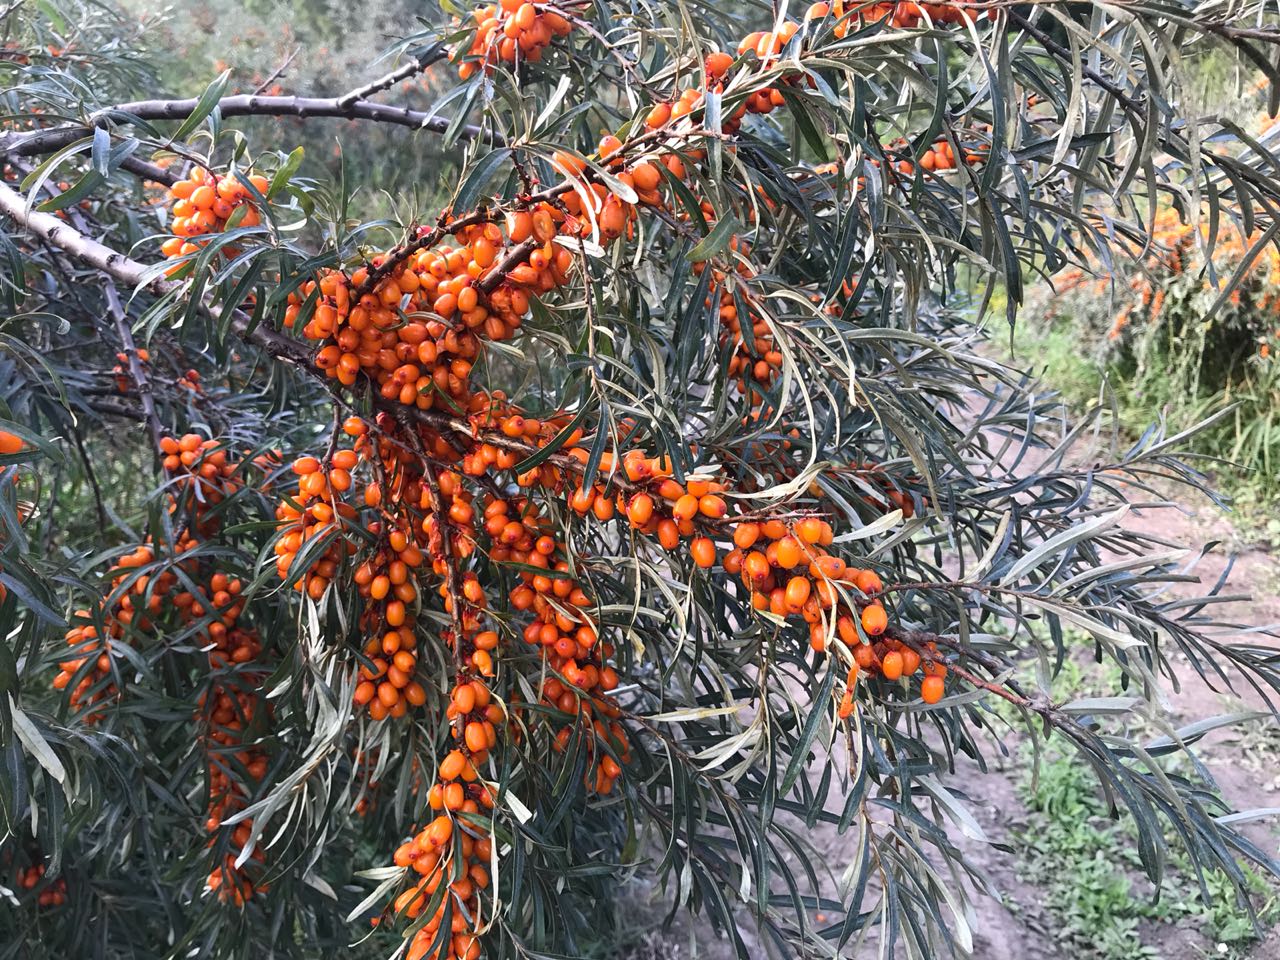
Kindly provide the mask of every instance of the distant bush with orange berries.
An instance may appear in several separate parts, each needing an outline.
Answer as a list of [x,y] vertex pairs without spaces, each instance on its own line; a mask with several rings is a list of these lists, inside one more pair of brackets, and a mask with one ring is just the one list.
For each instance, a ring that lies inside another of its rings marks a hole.
[[[1148,260],[1142,236],[1172,224],[1124,221],[1113,242],[1092,227],[1115,214],[1115,196],[1199,190],[1208,209],[1271,229],[1280,183],[1210,145],[1233,131],[1189,112],[1166,80],[1206,51],[1271,63],[1270,8],[1126,4],[1123,10],[1068,4],[817,2],[804,7],[522,0],[470,5],[421,22],[399,7],[350,11],[399,37],[350,89],[299,91],[219,66],[206,86],[157,91],[132,19],[98,0],[54,0],[4,8],[0,215],[0,949],[37,957],[404,957],[425,960],[616,956],[627,911],[695,918],[689,932],[745,956],[960,955],[974,943],[967,854],[954,835],[980,833],[967,806],[1005,732],[1058,738],[1141,827],[1138,857],[1157,887],[1171,837],[1203,871],[1238,879],[1240,858],[1280,867],[1247,839],[1199,765],[1165,766],[1226,717],[1176,727],[1161,688],[1177,666],[1272,697],[1280,691],[1276,658],[1198,613],[1218,597],[1168,599],[1188,578],[1185,560],[1125,525],[1130,496],[1152,478],[1204,487],[1159,431],[1102,464],[1061,443],[1060,410],[1015,371],[989,359],[964,304],[1004,289],[1011,322],[1034,273],[1090,268],[1081,237],[1114,259]],[[1058,703],[1051,679],[1072,651],[1064,627],[1087,633],[1124,682],[1112,698]],[[192,72],[231,23],[202,8]],[[370,163],[332,164],[307,149],[336,142]]]
[[1174,208],[1161,209],[1145,250],[1136,239],[1129,241],[1140,263],[1131,270],[1109,272],[1095,260],[1086,269],[1072,268],[1054,276],[1048,323],[1061,322],[1083,333],[1123,403],[1132,411],[1127,420],[1143,422],[1164,415],[1180,430],[1213,418],[1192,440],[1196,451],[1227,462],[1219,469],[1229,478],[1241,473],[1242,480],[1263,490],[1280,489],[1280,423],[1274,412],[1280,399],[1280,371],[1276,352],[1280,347],[1280,253],[1256,231],[1248,235],[1234,223],[1217,232],[1210,250],[1208,225],[1203,218],[1197,225]]

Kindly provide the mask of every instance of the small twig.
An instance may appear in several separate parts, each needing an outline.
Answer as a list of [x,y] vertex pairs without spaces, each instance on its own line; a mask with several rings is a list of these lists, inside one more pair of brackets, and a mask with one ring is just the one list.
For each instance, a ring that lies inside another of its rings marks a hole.
[[100,528],[105,531],[108,527],[108,519],[104,504],[102,491],[97,478],[96,473],[79,431],[73,423],[70,433],[81,459],[85,474],[92,490],[97,515]]
[[346,107],[356,102],[388,89],[424,70],[445,57],[447,52],[443,45],[437,43],[421,53],[408,62],[379,78],[357,87],[338,97],[337,102],[339,106]]
[[295,48],[287,56],[283,62],[263,81],[254,90],[255,95],[261,94],[283,75],[285,71],[289,67],[300,51],[300,48]]
[[130,374],[136,386],[146,422],[150,430],[154,457],[160,455],[160,445],[164,432],[156,409],[152,387],[141,360],[126,313],[113,280],[109,276],[104,279],[104,292],[109,312],[122,343]]
[[535,239],[530,238],[512,248],[509,252],[479,284],[480,290],[486,295],[493,292],[506,278],[513,269],[526,261],[530,255],[539,245]]

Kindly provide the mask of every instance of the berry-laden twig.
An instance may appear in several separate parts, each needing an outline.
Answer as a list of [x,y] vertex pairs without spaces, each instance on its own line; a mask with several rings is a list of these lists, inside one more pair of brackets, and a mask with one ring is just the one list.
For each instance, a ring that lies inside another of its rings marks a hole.
[[[162,436],[159,449],[163,467],[171,482],[166,506],[170,514],[190,515],[166,559],[164,545],[150,537],[119,558],[109,572],[112,584],[93,609],[76,610],[65,638],[67,648],[51,685],[66,692],[68,704],[89,725],[103,720],[105,702],[119,697],[119,662],[125,659],[123,648],[151,635],[161,636],[175,629],[193,634],[213,676],[197,704],[209,783],[206,831],[217,836],[226,820],[245,807],[253,785],[267,775],[267,754],[247,733],[256,712],[268,710],[257,689],[267,674],[255,665],[263,649],[255,629],[240,620],[244,608],[242,581],[210,567],[208,561],[183,558],[218,533],[222,518],[217,508],[243,485],[242,465],[229,456],[225,444],[190,433],[181,438]],[[246,856],[253,865],[235,865],[253,835],[253,821],[243,819],[228,831],[226,853],[221,855],[208,875],[206,889],[225,902],[241,905],[266,887],[256,876],[265,858],[259,849]],[[231,776],[233,755],[248,777],[248,784]],[[193,583],[200,585],[196,592],[184,587]]]

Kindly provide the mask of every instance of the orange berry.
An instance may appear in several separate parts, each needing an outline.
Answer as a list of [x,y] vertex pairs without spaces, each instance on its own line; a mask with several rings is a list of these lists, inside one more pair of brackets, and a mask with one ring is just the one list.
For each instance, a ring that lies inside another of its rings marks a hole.
[[885,679],[892,681],[896,681],[902,676],[903,670],[903,659],[901,654],[897,651],[890,651],[883,656],[881,663],[881,671]]
[[632,523],[638,526],[642,526],[650,520],[654,510],[654,503],[652,497],[645,493],[638,493],[631,501],[628,507],[628,516]]
[[883,633],[887,626],[887,614],[882,606],[875,604],[862,609],[861,620],[864,631],[870,636],[877,636]]
[[822,521],[816,518],[807,518],[796,524],[796,535],[803,543],[810,544],[816,544],[822,539]]
[[678,499],[672,509],[673,515],[677,520],[688,520],[693,518],[697,513],[699,509],[699,498],[691,494],[685,494]]
[[671,118],[672,110],[671,105],[667,103],[659,103],[650,110],[646,117],[646,126],[650,128],[655,128],[660,127],[667,123]]
[[936,704],[943,698],[945,690],[945,682],[943,678],[939,676],[926,676],[921,683],[921,696],[924,701],[929,704]]
[[696,565],[705,569],[713,566],[716,558],[716,549],[713,541],[707,537],[698,537],[693,539],[690,546],[691,554]]
[[809,598],[812,584],[808,578],[803,576],[795,576],[788,581],[785,591],[785,600],[787,608],[792,612],[799,612]]
[[883,590],[883,584],[880,577],[873,571],[869,570],[862,570],[857,575],[854,581],[859,590],[868,595],[873,595],[878,593]]
[[712,494],[708,494],[699,498],[698,505],[698,509],[703,515],[713,519],[719,519],[725,516],[727,512],[727,505],[723,498]]
[[779,566],[785,569],[793,569],[801,560],[801,551],[799,543],[792,536],[787,536],[777,541],[776,561]]

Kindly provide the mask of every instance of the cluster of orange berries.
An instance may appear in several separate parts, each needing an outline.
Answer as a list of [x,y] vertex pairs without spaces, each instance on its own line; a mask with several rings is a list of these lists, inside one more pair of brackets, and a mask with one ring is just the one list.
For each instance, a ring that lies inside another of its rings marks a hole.
[[944,139],[936,141],[930,150],[925,152],[918,162],[923,169],[931,171],[944,171],[957,168],[956,160],[953,147],[949,141]]
[[532,62],[541,61],[544,51],[556,37],[566,37],[572,30],[572,23],[557,11],[547,9],[539,10],[535,4],[526,0],[502,0],[497,4],[482,6],[472,12],[477,25],[468,48],[457,50],[451,59],[461,62],[458,68],[460,79],[467,80],[482,68],[487,76],[497,62],[515,63],[517,57]]
[[[557,732],[554,747],[563,752],[573,737],[575,724],[580,724],[589,735],[584,742],[593,763],[583,777],[587,786],[602,795],[610,793],[614,786],[630,756],[628,740],[618,720],[622,713],[609,695],[619,684],[618,674],[606,661],[614,655],[613,645],[600,639],[597,625],[588,609],[594,604],[579,581],[571,575],[566,546],[555,537],[555,527],[530,499],[490,499],[485,508],[485,527],[496,540],[490,554],[498,561],[518,564],[520,581],[508,597],[512,610],[534,614],[521,633],[528,644],[541,649],[552,674],[545,678],[540,692],[544,703],[575,719]],[[611,500],[600,492],[595,501],[607,504]]]
[[[364,601],[359,620],[367,662],[361,666],[353,701],[376,721],[405,715],[410,705],[420,706],[426,702],[426,691],[416,679],[417,645],[413,608],[418,597],[415,576],[425,557],[415,534],[415,524],[390,513],[409,485],[420,490],[420,480],[408,479],[409,459],[383,439],[378,451],[368,437],[368,424],[354,416],[344,423],[344,431],[356,440],[355,448],[335,450],[326,465],[312,455],[298,458],[291,467],[300,480],[294,503],[283,501],[275,511],[284,531],[276,545],[278,576],[318,602],[324,595],[346,557],[357,554],[356,540],[343,529],[359,523],[357,507],[345,498],[354,485],[352,474],[364,456],[378,459],[384,480],[366,483],[363,493],[364,506],[380,511],[363,525],[374,545],[351,575],[357,591]],[[297,554],[318,537],[332,537],[323,553],[302,573],[292,570]],[[383,509],[384,484],[391,494]]]
[[[362,667],[354,698],[357,705],[368,705],[369,716],[375,721],[404,715],[410,706],[423,706],[427,692],[415,678],[417,667],[417,642],[413,609],[419,595],[415,579],[427,558],[423,549],[427,533],[404,508],[422,506],[424,493],[419,466],[412,453],[383,434],[374,444],[363,421],[348,421],[343,429],[356,436],[356,449],[367,458],[376,458],[381,477],[364,487],[364,505],[379,510],[380,518],[367,522],[365,528],[374,545],[352,575],[359,595],[365,600],[359,622],[366,640],[364,652],[370,663]],[[392,427],[388,417],[378,421],[384,431]]]
[[841,718],[847,718],[853,710],[853,690],[860,672],[882,677],[885,681],[896,682],[922,672],[920,695],[924,702],[931,705],[939,702],[945,694],[945,680],[948,670],[937,649],[936,643],[930,641],[924,645],[924,656],[911,646],[893,638],[884,638],[868,644],[851,644],[854,660],[847,675],[845,689],[838,711]]
[[[760,31],[749,34],[740,41],[737,51],[739,56],[754,56],[761,61],[761,65],[765,67],[771,66],[778,58],[782,51],[800,29],[800,24],[795,21],[784,21],[775,31]],[[710,60],[708,60],[708,72],[710,75]],[[720,54],[722,58],[728,55]]]
[[[157,560],[154,544],[150,539],[122,557],[112,567],[111,607],[100,611],[106,632],[100,633],[88,610],[77,610],[73,618],[79,622],[65,635],[72,656],[60,662],[53,686],[57,689],[70,689],[69,700],[73,708],[86,710],[85,722],[96,722],[103,715],[93,707],[116,693],[112,675],[113,646],[127,642],[127,631],[147,632],[166,608],[171,608],[183,624],[194,630],[200,647],[206,650],[210,667],[219,670],[246,665],[257,659],[263,646],[256,632],[241,624],[243,583],[220,572],[209,574],[197,591],[178,589],[180,569],[188,582],[199,583],[202,578],[199,561],[178,559],[218,531],[217,507],[243,485],[224,445],[190,432],[180,438],[165,437],[159,442],[163,465],[170,478],[169,511],[174,514],[188,509],[187,523],[174,544],[175,562],[153,575],[137,571]],[[220,680],[199,697],[198,708],[210,727],[205,735],[210,786],[207,830],[214,833],[226,817],[244,806],[243,788],[229,776],[227,764],[215,754],[232,755],[252,779],[259,780],[266,774],[267,760],[262,749],[242,744],[244,733],[259,706],[254,681],[261,678],[249,672],[236,685]],[[232,852],[208,877],[208,888],[224,900],[240,904],[253,893],[254,885],[235,864]],[[238,849],[248,840],[251,824],[238,824],[232,838]]]
[[[323,596],[344,558],[356,552],[356,546],[341,534],[341,523],[354,521],[357,514],[355,507],[339,496],[352,488],[351,470],[358,461],[358,456],[353,450],[338,450],[327,467],[314,457],[304,455],[293,462],[292,471],[298,478],[297,493],[289,500],[282,501],[277,507],[276,516],[284,531],[274,546],[278,576],[286,583],[317,601]],[[293,570],[297,555],[317,538],[329,538],[330,542],[324,552],[301,574]]]
[[[326,465],[314,456],[299,457],[292,465],[300,483],[295,503],[283,502],[276,510],[284,530],[276,545],[278,575],[318,601],[325,593],[345,556],[356,554],[355,539],[343,529],[360,523],[357,507],[346,499],[353,487],[352,473],[363,459],[377,475],[363,486],[363,506],[371,512],[360,539],[373,542],[351,575],[363,603],[359,620],[368,662],[362,666],[353,700],[375,720],[404,716],[410,706],[422,706],[427,692],[416,679],[417,647],[413,610],[419,598],[417,578],[428,557],[437,576],[446,573],[446,537],[450,555],[465,559],[476,549],[471,496],[456,473],[445,470],[437,480],[443,503],[433,504],[431,487],[423,482],[420,462],[394,419],[385,412],[377,415],[378,434],[375,441],[366,422],[353,416],[343,424],[344,433],[355,438],[354,448],[334,451]],[[467,608],[458,612],[464,636],[456,639],[449,630],[444,635],[470,667],[486,675],[493,673],[490,652],[498,644],[495,633],[478,630],[485,597],[474,574],[467,574],[461,586]],[[317,537],[333,537],[325,552],[302,574],[292,569],[298,553]],[[454,452],[439,436],[425,438],[438,456]],[[452,612],[452,598],[441,582],[445,611]],[[446,519],[443,526],[436,521],[437,513]]]
[[[469,819],[493,808],[496,798],[492,788],[481,779],[480,768],[497,742],[498,726],[505,723],[505,713],[476,671],[492,676],[490,652],[498,646],[497,632],[477,630],[484,597],[473,574],[468,574],[464,588],[461,637],[453,630],[445,631],[444,638],[454,649],[459,671],[445,712],[458,745],[439,762],[437,780],[428,793],[428,807],[437,814],[428,825],[395,851],[394,864],[412,868],[422,877],[395,900],[395,912],[411,920],[419,916],[442,883],[448,884],[448,894],[410,943],[407,955],[412,960],[429,957],[433,960],[474,960],[482,953],[478,933],[482,926],[479,897],[490,881],[489,866],[493,853],[491,832]],[[447,898],[453,898],[450,936],[433,952],[447,907]],[[449,530],[436,530],[432,541],[441,548],[432,555],[447,563],[443,539],[452,536]],[[448,611],[455,612],[445,582],[440,589]],[[441,478],[442,489],[451,484]]]
[[[262,644],[257,632],[239,621],[244,611],[243,582],[219,571],[206,575],[199,592],[181,591],[170,598],[182,621],[195,627],[201,648],[206,650],[210,669],[220,672],[234,666],[242,670],[236,681],[218,678],[198,699],[198,708],[208,726],[204,736],[209,784],[206,830],[215,835],[224,820],[243,808],[247,799],[242,785],[230,775],[228,759],[233,758],[253,782],[266,776],[268,761],[265,750],[244,740],[257,712],[269,708],[261,702],[257,689],[263,678],[261,671],[243,669],[261,656]],[[164,437],[160,443],[164,468],[171,478],[171,510],[186,504],[191,512],[190,527],[202,538],[214,536],[221,521],[216,508],[243,485],[238,475],[238,464],[230,460],[225,445],[190,432],[180,438]],[[236,867],[237,855],[251,837],[252,821],[237,823],[231,835],[231,848],[207,878],[206,887],[222,901],[240,906],[265,885],[253,883],[244,867]],[[199,543],[190,533],[184,533],[178,549],[185,552]],[[200,570],[194,564],[185,568],[193,581],[200,579]],[[250,858],[260,865],[264,858],[260,848]]]
[[[128,354],[122,351],[116,354],[117,363],[113,368],[112,372],[116,388],[119,392],[124,392],[130,389],[133,383],[128,364]],[[137,358],[145,371],[150,362],[150,352],[145,348],[137,348]]]
[[[734,57],[727,53],[716,51],[707,54],[704,59],[704,87],[686,87],[674,101],[656,103],[645,115],[645,128],[650,131],[660,129],[687,116],[701,106],[707,91],[723,92],[725,88],[725,77],[735,61]],[[767,114],[786,103],[782,93],[778,88],[764,88],[753,93],[737,106],[722,123],[722,131],[731,135],[738,132],[747,114]],[[663,156],[663,162],[674,175],[680,178],[686,176],[683,162],[678,155],[671,153]],[[691,159],[700,160],[706,154],[701,148],[684,151]],[[740,55],[748,50],[746,39],[738,51]]]
[[[929,149],[922,154],[918,162],[919,167],[925,171],[941,173],[956,169],[958,165],[954,148],[949,140],[942,138],[934,142]],[[886,156],[891,158],[896,155],[904,159],[890,160],[889,171],[904,176],[912,176],[916,171],[917,163],[909,158],[911,147],[906,138],[898,138],[884,146]],[[966,164],[971,166],[983,163],[989,158],[990,143],[979,141],[963,147],[963,157]],[[870,162],[875,166],[880,166],[879,158],[872,158]]]
[[[575,489],[568,503],[575,512],[608,521],[619,507],[634,529],[656,537],[665,550],[673,550],[686,538],[694,565],[705,570],[720,564],[725,573],[741,579],[755,609],[782,618],[801,616],[809,626],[810,643],[815,652],[827,651],[832,628],[863,669],[873,672],[882,670],[878,644],[897,650],[897,640],[875,641],[888,629],[888,615],[879,597],[884,585],[876,571],[854,567],[826,549],[834,542],[834,531],[827,521],[815,515],[791,521],[781,518],[731,520],[723,482],[692,476],[682,485],[672,478],[669,464],[633,449],[624,455],[619,466],[634,490],[609,496],[602,484],[585,484]],[[931,681],[923,694],[930,703],[941,697],[940,685]],[[717,541],[730,540],[733,546],[720,558]],[[611,473],[614,463],[607,455],[601,466],[602,473]],[[886,678],[897,679],[893,672],[894,657],[889,658]],[[586,457],[581,447],[569,448],[569,456]],[[552,645],[564,642],[561,637],[547,636]],[[907,494],[897,494],[904,505],[911,502]],[[513,592],[513,605],[520,609],[519,598]],[[908,664],[905,675],[915,672]]]
[[[124,643],[126,630],[131,627],[145,631],[151,624],[151,617],[160,613],[177,580],[176,574],[169,568],[152,577],[135,574],[136,569],[155,561],[154,549],[148,544],[142,544],[130,553],[121,557],[111,569],[112,583],[109,597],[122,590],[110,608],[101,609],[104,630],[101,634],[89,609],[74,610],[72,620],[74,624],[65,636],[70,656],[58,663],[59,671],[53,681],[54,689],[69,690],[68,699],[73,709],[87,711],[82,719],[87,723],[96,723],[104,714],[91,708],[117,694],[112,678],[112,658],[119,656],[112,648],[117,644]],[[178,550],[189,549],[192,544],[178,543]],[[125,581],[131,579],[133,584],[125,589]]]
[[[353,302],[353,294],[367,282],[368,269],[357,269],[350,278],[334,271],[320,278],[318,304],[302,331],[309,339],[329,341],[316,355],[316,365],[344,385],[354,384],[361,371],[377,384],[383,397],[428,410],[435,406],[438,394],[456,403],[465,399],[470,370],[479,353],[481,335],[496,341],[506,340],[521,324],[529,306],[529,289],[545,290],[562,281],[572,259],[568,250],[549,246],[555,230],[547,226],[530,265],[487,296],[480,285],[505,248],[502,231],[496,224],[487,223],[459,229],[461,245],[421,251],[397,264],[396,269]],[[290,296],[284,323],[292,327],[305,300],[315,292],[316,284],[310,282]],[[374,259],[375,270],[384,262],[382,257]],[[517,215],[514,223],[523,224],[526,219]]]
[[[199,698],[199,707],[207,719],[208,729],[205,734],[209,783],[209,799],[205,827],[210,834],[216,833],[224,820],[244,808],[246,798],[240,783],[229,776],[228,763],[232,757],[252,781],[261,781],[267,773],[268,759],[262,747],[244,743],[245,732],[253,722],[256,712],[267,707],[261,703],[253,682],[262,677],[250,675],[245,677],[246,687],[236,687],[219,682]],[[266,891],[266,884],[252,881],[243,867],[237,867],[235,862],[239,853],[249,841],[253,825],[252,819],[236,823],[230,838],[230,848],[221,862],[211,870],[206,882],[207,889],[224,901],[240,906],[257,891]],[[255,633],[236,629],[209,652],[210,665],[217,666],[226,662],[247,663],[259,654],[262,646]],[[238,580],[227,584],[225,574],[215,574],[210,586],[224,588],[213,596],[240,588]],[[255,849],[250,858],[259,865],[265,860],[261,849]],[[209,846],[216,842],[211,836]]]
[[[431,793],[432,808],[443,811],[395,851],[394,862],[402,868],[412,868],[421,878],[394,900],[395,913],[410,920],[418,919],[443,883],[449,889],[434,913],[412,939],[407,952],[407,960],[476,960],[482,954],[478,931],[483,926],[478,895],[490,884],[489,866],[493,853],[492,838],[470,819],[452,816],[456,813],[477,817],[482,809],[492,809],[495,799],[492,789],[479,781],[477,770],[455,750],[441,764],[441,778],[447,785],[436,784]],[[439,929],[448,908],[452,907],[449,934],[436,952],[431,949],[439,937]],[[455,898],[452,906],[447,902],[447,897]]]
[[[775,381],[781,370],[783,355],[776,347],[771,329],[765,320],[756,313],[749,313],[750,340],[744,332],[743,319],[739,314],[739,299],[751,309],[752,294],[744,285],[739,287],[738,298],[725,286],[726,272],[719,268],[712,268],[713,279],[706,304],[709,308],[712,304],[711,297],[718,291],[718,317],[724,329],[720,345],[732,342],[735,347],[728,363],[727,374],[736,381],[740,393],[756,408],[764,401],[763,392]],[[735,272],[745,280],[755,275],[755,270],[746,259],[751,249],[746,241],[735,237],[730,243],[730,249],[743,255],[734,266]],[[693,264],[695,272],[701,274],[708,264],[701,262]]]
[[[37,904],[42,907],[60,906],[66,903],[67,897],[67,888],[65,878],[59,877],[39,893],[37,897]],[[17,888],[24,890],[32,890],[40,883],[46,872],[46,864],[40,863],[26,868],[19,868],[17,872]]]
[[[174,184],[168,191],[173,202],[171,231],[174,235],[161,245],[165,257],[176,258],[197,252],[200,247],[192,238],[225,230],[229,220],[243,208],[236,225],[250,228],[262,222],[254,196],[235,174],[217,175],[200,166],[194,166],[187,177]],[[259,194],[265,195],[270,183],[265,176],[251,174],[247,178]]]
[[[439,589],[445,611],[451,615],[455,626],[442,631],[442,638],[452,649],[457,671],[445,715],[457,744],[439,762],[436,781],[428,793],[428,806],[437,814],[428,825],[395,851],[395,865],[412,868],[422,877],[394,901],[397,914],[412,920],[419,916],[442,884],[448,884],[447,896],[454,899],[450,932],[433,953],[449,903],[444,899],[410,943],[407,956],[416,960],[429,956],[436,960],[475,960],[480,954],[480,892],[490,885],[489,866],[493,852],[491,834],[458,814],[474,817],[492,808],[496,798],[491,788],[481,780],[480,769],[497,743],[499,725],[505,724],[505,714],[482,677],[494,675],[492,653],[500,644],[497,632],[482,628],[486,598],[476,575],[468,570],[457,584],[453,558],[465,559],[475,551],[476,529],[473,500],[456,471],[443,471],[434,484],[422,486],[419,503],[427,513],[422,522],[433,572],[441,578]],[[428,443],[438,449],[440,437],[428,437]]]
[[172,479],[171,502],[175,506],[185,498],[193,509],[197,532],[207,538],[219,523],[211,510],[243,486],[238,476],[238,466],[230,460],[225,445],[215,439],[206,439],[195,433],[188,433],[180,438],[162,437],[160,443],[163,467]]
[[[927,20],[936,25],[972,23],[980,16],[967,6],[949,3],[884,2],[872,4],[834,0],[830,2],[818,2],[810,5],[804,17],[808,21],[834,16],[837,20],[833,30],[836,37],[842,38],[861,23],[873,23],[888,19],[891,26],[898,28],[914,28]],[[993,5],[987,12],[988,19],[996,19],[996,9]]]
[[[294,326],[310,296],[318,296],[313,314],[302,329],[306,338],[325,342],[314,359],[317,366],[344,385],[353,385],[362,372],[376,383],[383,398],[424,409],[469,405],[469,376],[484,339],[498,341],[509,339],[528,313],[531,297],[566,285],[575,260],[572,251],[555,241],[558,236],[589,236],[596,230],[606,242],[628,231],[637,211],[601,183],[579,183],[582,192],[565,187],[556,203],[542,202],[507,213],[503,225],[490,221],[461,225],[452,232],[458,244],[420,250],[397,260],[390,271],[381,271],[391,253],[373,259],[376,282],[370,286],[370,268],[356,269],[350,277],[335,271],[307,283],[289,296],[283,323]],[[642,202],[660,203],[660,174],[653,164],[643,161],[617,176],[635,189]],[[558,153],[552,162],[566,177],[578,178],[586,168],[581,158]],[[617,138],[605,138],[601,152],[618,148]]]

